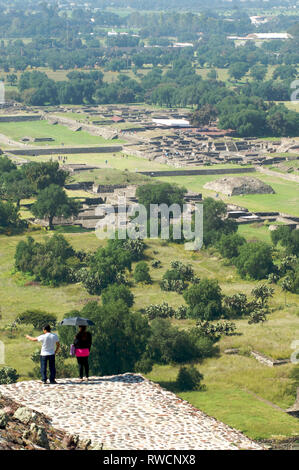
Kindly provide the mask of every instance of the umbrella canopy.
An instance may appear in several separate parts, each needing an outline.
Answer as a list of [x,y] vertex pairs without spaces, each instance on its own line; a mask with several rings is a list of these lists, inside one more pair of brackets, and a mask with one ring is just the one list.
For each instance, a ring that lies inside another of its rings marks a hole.
[[71,318],[66,318],[60,322],[60,325],[67,326],[85,326],[90,325],[88,326],[96,325],[90,320],[85,318],[77,317],[69,317]]

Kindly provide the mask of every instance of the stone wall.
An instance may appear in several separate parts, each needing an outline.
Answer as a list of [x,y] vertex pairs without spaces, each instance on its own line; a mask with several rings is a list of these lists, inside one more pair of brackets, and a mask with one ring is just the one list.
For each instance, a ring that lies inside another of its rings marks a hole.
[[113,193],[115,189],[120,189],[125,188],[128,186],[125,184],[107,185],[100,185],[94,184],[93,187],[93,192],[98,193]]
[[36,121],[41,120],[42,116],[38,114],[36,115],[14,115],[0,116],[0,122],[13,122],[32,121]]
[[251,351],[251,355],[257,360],[261,363],[270,367],[286,364],[290,362],[290,360],[289,359],[281,360],[276,360],[268,357],[264,355],[257,351]]
[[175,170],[155,171],[142,171],[138,172],[138,173],[153,177],[174,176],[202,175],[212,175],[231,174],[248,173],[252,173],[256,171],[255,168],[225,168],[221,169],[207,169],[181,170],[173,171]]
[[60,148],[54,147],[50,147],[23,149],[9,149],[9,153],[16,155],[31,156],[44,155],[61,154],[59,155],[90,153],[109,153],[120,152],[123,148],[120,146],[109,146],[103,147],[97,146],[99,147],[58,147]]
[[65,184],[65,189],[72,190],[91,190],[93,186],[93,182],[91,181],[87,181],[85,182],[80,182]]

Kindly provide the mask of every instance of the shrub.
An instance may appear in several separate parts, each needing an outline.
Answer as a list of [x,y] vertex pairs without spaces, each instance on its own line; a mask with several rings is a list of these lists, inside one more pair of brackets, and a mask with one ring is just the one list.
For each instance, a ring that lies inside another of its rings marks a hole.
[[144,249],[145,251],[146,246],[143,240],[141,239],[126,239],[123,244],[123,248],[131,253],[132,261],[137,261],[143,258],[144,254]]
[[134,303],[134,296],[128,287],[122,284],[121,285],[113,284],[104,289],[104,290],[102,294],[102,301],[103,305],[114,301],[121,300],[129,307],[132,307]]
[[241,317],[248,314],[248,302],[247,297],[245,294],[241,293],[236,293],[238,294],[234,294],[231,296],[225,296],[223,300],[224,307],[226,315],[229,318]]
[[105,248],[99,248],[89,260],[89,269],[81,270],[82,281],[84,286],[91,295],[100,295],[103,289],[109,286],[107,285],[114,284],[118,279],[120,274],[124,274],[126,269],[131,270],[131,261],[132,263],[131,255],[128,251],[123,249],[118,243],[114,244],[109,242],[118,242],[118,240],[109,240],[108,244]]
[[200,390],[203,388],[201,384],[201,382],[204,378],[202,374],[192,365],[190,366],[184,366],[180,367],[176,381],[176,385],[179,390],[182,391]]
[[267,313],[269,313],[268,310],[265,309],[260,307],[258,307],[252,311],[249,316],[248,324],[256,324],[261,323],[263,324],[267,319]]
[[0,384],[11,384],[16,383],[19,377],[16,370],[10,367],[6,366],[2,367],[0,367]]
[[236,327],[235,323],[226,320],[222,320],[214,324],[208,321],[198,321],[196,325],[196,329],[192,329],[194,333],[200,336],[210,338],[214,342],[218,341],[222,335],[228,336],[232,336],[236,334]]
[[144,313],[145,313],[149,320],[152,320],[159,317],[160,318],[170,318],[174,316],[175,312],[175,310],[165,302],[161,303],[163,304],[152,304],[148,306],[144,309]]
[[171,291],[176,292],[180,294],[182,294],[185,289],[186,289],[187,285],[183,280],[167,279],[162,279],[162,280],[160,283],[161,290],[167,291]]
[[151,265],[152,265],[152,267],[156,269],[161,267],[162,265],[161,261],[159,260],[154,260]]
[[269,298],[273,297],[274,292],[273,288],[268,286],[265,284],[260,284],[251,291],[251,293],[254,297],[256,302],[263,307],[267,307]]
[[151,324],[151,334],[147,346],[147,356],[153,361],[161,364],[178,363],[187,362],[213,356],[217,350],[213,346],[212,341],[208,338],[199,337],[192,331],[180,330],[176,327],[172,325],[169,319],[155,318]]
[[55,315],[43,311],[37,310],[28,310],[24,312],[17,318],[17,322],[22,324],[31,325],[36,329],[41,329],[46,325],[48,324],[54,327],[56,326],[57,318]]
[[217,280],[203,279],[196,284],[190,287],[184,294],[184,298],[189,307],[188,314],[191,318],[200,318],[208,320],[218,319],[223,314],[222,301],[222,296],[221,289]]
[[56,234],[49,238],[48,238],[42,243],[35,242],[32,237],[27,237],[27,241],[21,241],[17,246],[15,256],[15,268],[24,273],[29,273],[35,276],[36,281],[41,281],[43,284],[56,286],[64,282],[69,282],[69,269],[74,270],[74,266],[68,268],[67,264],[67,260],[74,257],[75,252],[65,238],[61,235]]
[[174,315],[176,319],[186,319],[187,317],[187,307],[184,305],[180,305],[182,306],[179,306],[177,310],[176,310]]
[[137,283],[144,282],[142,283],[150,284],[152,281],[150,276],[149,269],[148,265],[144,261],[140,261],[142,262],[137,263],[134,273],[134,278]]
[[108,240],[108,249],[113,251],[119,249],[124,250],[129,254],[131,261],[137,261],[141,260],[144,256],[144,251],[146,247],[145,242],[141,239],[116,239],[118,238],[114,239]]
[[270,273],[267,278],[268,282],[271,284],[277,284],[277,283],[279,280],[279,275],[278,275],[274,273]]
[[272,256],[272,246],[264,242],[260,242],[247,243],[241,246],[239,251],[240,253],[236,260],[236,265],[239,273],[242,278],[247,278],[247,277],[258,280],[266,278],[270,274],[275,271],[275,267],[273,263]]
[[186,264],[186,265],[179,261],[173,261],[172,260],[171,265],[172,270],[176,272],[178,276],[177,279],[181,279],[187,281],[192,281],[194,277],[194,271],[191,264]]
[[220,253],[223,257],[231,260],[239,255],[239,250],[240,246],[244,245],[246,242],[245,238],[241,236],[236,233],[232,233],[227,235],[223,234],[220,239],[217,245]]

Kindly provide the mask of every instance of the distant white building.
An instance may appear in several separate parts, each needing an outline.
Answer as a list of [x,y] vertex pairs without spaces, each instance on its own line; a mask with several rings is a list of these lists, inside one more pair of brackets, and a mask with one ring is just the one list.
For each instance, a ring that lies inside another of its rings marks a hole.
[[236,36],[227,36],[227,39],[236,40],[246,41],[251,40],[283,40],[290,39],[293,37],[288,33],[251,33],[244,37]]
[[248,38],[256,39],[267,40],[281,39],[279,40],[289,39],[293,37],[290,34],[286,33],[255,33],[247,35],[249,36],[246,37]]
[[173,127],[177,127],[186,128],[191,127],[189,121],[184,119],[157,119],[153,118],[152,120],[159,126]]
[[195,46],[191,43],[185,43],[177,42],[173,44],[173,47],[177,48],[179,47],[183,48],[184,47],[193,47]]
[[260,24],[264,24],[268,22],[270,20],[267,17],[263,16],[251,16],[250,19],[252,24],[259,26]]

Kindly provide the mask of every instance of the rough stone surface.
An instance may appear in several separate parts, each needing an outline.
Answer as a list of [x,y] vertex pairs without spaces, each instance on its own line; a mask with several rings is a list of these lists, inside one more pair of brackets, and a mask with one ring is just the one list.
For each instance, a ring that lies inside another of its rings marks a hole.
[[49,448],[51,450],[89,450],[91,444],[87,441],[82,441],[76,437],[68,435],[66,432],[56,429],[51,426],[49,418],[42,413],[36,412],[36,422],[25,424],[13,417],[14,413],[20,406],[13,400],[5,396],[3,397],[0,396],[0,416],[4,414],[5,427],[0,427],[0,450],[44,450]]
[[14,418],[20,421],[25,424],[27,424],[35,418],[35,414],[29,409],[25,407],[21,407],[17,409],[14,415]]
[[6,411],[0,410],[0,428],[3,429],[6,427],[8,420],[8,415],[4,412]]
[[30,437],[32,442],[37,444],[39,446],[46,449],[49,449],[49,443],[47,435],[45,428],[34,423],[33,422],[30,426]]
[[256,178],[247,176],[243,176],[241,177],[227,177],[219,179],[209,182],[204,185],[204,188],[216,191],[222,193],[226,195],[231,196],[246,194],[270,194],[275,192],[271,186],[267,184]]
[[257,360],[261,363],[267,366],[272,367],[289,363],[291,361],[288,359],[280,360],[276,360],[268,357],[257,351],[251,351],[251,355]]
[[58,379],[58,385],[45,385],[37,381],[27,381],[9,385],[0,385],[0,393],[33,409],[44,413],[50,418],[52,426],[72,435],[78,435],[81,440],[90,439],[93,447],[100,448],[103,443],[105,449],[164,450],[200,449],[204,450],[261,449],[260,445],[252,441],[241,433],[210,417],[170,392],[136,374],[127,373],[123,375],[90,378],[89,382],[80,383],[79,379]]

